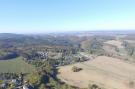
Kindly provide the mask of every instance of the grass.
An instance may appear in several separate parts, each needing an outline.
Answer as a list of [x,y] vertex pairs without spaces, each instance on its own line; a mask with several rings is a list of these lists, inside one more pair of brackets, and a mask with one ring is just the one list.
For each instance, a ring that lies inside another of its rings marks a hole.
[[0,56],[6,55],[7,53],[3,51],[0,51]]
[[26,73],[30,73],[36,69],[32,66],[33,65],[27,64],[24,60],[23,62],[22,57],[18,57],[18,58],[7,60],[0,60],[0,73],[21,73],[19,72]]
[[[94,59],[95,60],[91,60],[84,62],[78,63],[70,65],[59,67],[59,71],[58,78],[62,80],[61,81],[65,82],[70,85],[75,86],[77,86],[81,88],[87,88],[88,85],[91,84],[92,81],[96,84],[107,89],[135,89],[135,86],[134,86],[131,88],[130,87],[129,83],[133,81],[135,81],[135,65],[119,59],[110,57],[103,56],[99,56]],[[73,66],[78,66],[76,67],[82,68],[82,71],[77,72],[73,72],[72,69]]]

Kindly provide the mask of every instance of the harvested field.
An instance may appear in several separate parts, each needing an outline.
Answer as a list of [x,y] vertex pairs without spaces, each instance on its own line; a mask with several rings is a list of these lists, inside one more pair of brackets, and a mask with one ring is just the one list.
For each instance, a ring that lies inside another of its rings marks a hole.
[[123,48],[122,43],[122,42],[115,40],[111,40],[104,43],[108,44],[113,45],[119,48]]
[[[97,59],[86,61],[88,62],[79,63],[71,65],[65,66],[59,68],[59,72],[60,74],[58,76],[61,80],[71,85],[78,86],[82,88],[86,88],[87,87],[89,83],[95,83],[102,87],[104,87],[108,89],[135,89],[135,64],[130,64],[126,62],[119,59],[104,56],[100,56],[96,58]],[[78,72],[73,72],[72,69],[73,66],[75,66],[84,69]]]
[[127,41],[128,43],[135,44],[135,40],[124,40]]

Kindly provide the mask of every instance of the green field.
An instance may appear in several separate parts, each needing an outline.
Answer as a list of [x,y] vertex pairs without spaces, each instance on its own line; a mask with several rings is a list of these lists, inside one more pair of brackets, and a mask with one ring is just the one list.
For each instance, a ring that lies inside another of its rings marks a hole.
[[0,73],[21,73],[19,72],[25,73],[29,73],[35,70],[35,68],[31,65],[27,64],[26,62],[22,60],[22,57],[19,57],[14,59],[8,60],[0,60]]
[[0,50],[0,56],[6,55],[7,53],[3,51]]

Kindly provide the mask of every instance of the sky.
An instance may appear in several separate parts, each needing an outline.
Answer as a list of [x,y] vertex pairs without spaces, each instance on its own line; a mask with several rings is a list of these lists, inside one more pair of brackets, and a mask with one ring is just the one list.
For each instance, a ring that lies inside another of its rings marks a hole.
[[135,30],[135,0],[0,0],[0,33],[39,33],[54,32],[75,31],[82,31],[101,30],[126,30],[130,29],[131,30]]

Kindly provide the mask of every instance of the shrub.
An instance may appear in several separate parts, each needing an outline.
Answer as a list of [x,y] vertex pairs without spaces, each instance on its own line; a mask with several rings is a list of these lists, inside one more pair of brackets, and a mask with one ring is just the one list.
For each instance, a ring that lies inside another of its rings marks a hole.
[[75,66],[73,66],[72,69],[73,72],[78,72],[82,70],[82,68],[79,68]]

